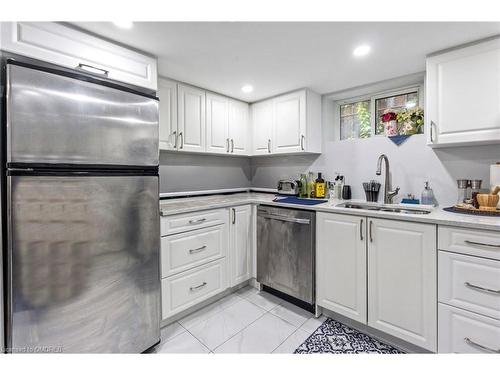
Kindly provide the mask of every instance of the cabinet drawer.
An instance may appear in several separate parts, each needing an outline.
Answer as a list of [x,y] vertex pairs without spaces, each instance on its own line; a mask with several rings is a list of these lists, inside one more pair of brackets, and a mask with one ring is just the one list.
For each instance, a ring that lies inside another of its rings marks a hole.
[[439,353],[500,353],[500,320],[497,320],[439,303],[438,312],[439,320],[439,336],[438,349]]
[[162,277],[166,277],[171,275],[219,258],[226,255],[228,243],[228,236],[226,224],[215,226],[173,235],[162,237],[161,242],[161,253]]
[[443,250],[466,254],[473,255],[500,260],[500,233],[495,231],[490,231],[471,229],[464,229],[455,227],[439,226],[438,229],[438,249]]
[[161,223],[161,235],[163,236],[187,231],[227,223],[228,219],[228,215],[227,210],[222,209],[220,210],[212,210],[176,215],[162,217],[160,221]]
[[226,259],[221,259],[188,271],[163,279],[161,284],[162,292],[162,319],[165,319],[225,290],[226,288]]
[[500,320],[500,261],[493,260],[439,251],[438,260],[439,289],[438,294],[439,301],[448,304],[495,318]]
[[157,64],[155,58],[134,51],[106,41],[88,34],[57,23],[47,22],[2,22],[1,29],[1,42],[3,50],[48,62],[70,68],[76,68],[81,64],[89,65],[95,68],[107,71],[107,77],[112,79],[147,88],[156,91],[157,87]]

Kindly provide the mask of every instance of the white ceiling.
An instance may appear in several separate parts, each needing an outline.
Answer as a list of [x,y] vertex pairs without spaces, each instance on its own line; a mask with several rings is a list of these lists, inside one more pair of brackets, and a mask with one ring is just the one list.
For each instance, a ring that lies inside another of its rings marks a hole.
[[[411,22],[402,23],[374,22],[281,23],[277,22],[138,22],[129,30],[120,29],[108,22],[77,22],[76,26],[158,56],[160,75],[169,77],[250,102],[302,87],[308,87],[322,94],[341,90],[425,70],[425,55],[433,52],[500,33],[500,23],[472,22],[449,23]],[[352,51],[356,46],[367,43],[372,47],[372,52],[364,58],[353,58]],[[254,85],[254,93],[244,94],[240,88],[245,84]]]

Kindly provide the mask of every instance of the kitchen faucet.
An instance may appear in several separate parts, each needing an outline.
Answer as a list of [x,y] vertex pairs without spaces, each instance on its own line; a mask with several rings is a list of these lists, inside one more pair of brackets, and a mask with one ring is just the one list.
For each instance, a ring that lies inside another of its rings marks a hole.
[[384,153],[378,158],[376,175],[381,175],[382,165],[382,160],[386,161],[385,162],[385,172],[384,195],[384,204],[392,204],[393,197],[397,195],[400,189],[399,187],[392,191],[391,190],[390,175],[389,162],[387,157]]

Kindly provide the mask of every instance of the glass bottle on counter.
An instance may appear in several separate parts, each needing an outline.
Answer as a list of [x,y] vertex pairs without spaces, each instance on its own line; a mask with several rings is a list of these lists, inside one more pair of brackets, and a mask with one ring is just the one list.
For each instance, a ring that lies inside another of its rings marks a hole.
[[322,177],[322,173],[320,172],[318,172],[318,176],[315,182],[315,197],[318,198],[325,198],[326,192],[325,194],[326,185],[325,181]]
[[313,172],[309,172],[307,182],[307,198],[313,198],[314,196],[314,176]]
[[308,182],[306,174],[301,174],[300,177],[300,189],[299,196],[302,198],[307,198],[308,194],[307,193],[307,184]]

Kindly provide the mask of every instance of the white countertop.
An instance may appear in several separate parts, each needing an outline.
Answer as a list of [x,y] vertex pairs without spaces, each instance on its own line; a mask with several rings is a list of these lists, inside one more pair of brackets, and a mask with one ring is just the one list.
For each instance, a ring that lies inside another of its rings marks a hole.
[[[275,194],[255,192],[243,192],[223,195],[213,195],[183,198],[173,198],[164,200],[160,200],[160,209],[162,216],[166,216],[209,209],[221,208],[245,204],[262,204],[318,211],[321,212],[328,212],[389,219],[429,223],[456,226],[468,228],[482,229],[500,231],[500,217],[495,217],[477,216],[452,213],[444,211],[439,207],[434,208],[430,214],[408,214],[336,207],[339,204],[346,201],[333,200],[320,204],[312,206],[279,203],[273,201]],[[410,207],[418,208],[420,206],[414,205],[410,205]],[[362,201],[356,200],[352,200],[353,203]]]

